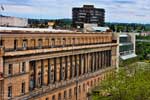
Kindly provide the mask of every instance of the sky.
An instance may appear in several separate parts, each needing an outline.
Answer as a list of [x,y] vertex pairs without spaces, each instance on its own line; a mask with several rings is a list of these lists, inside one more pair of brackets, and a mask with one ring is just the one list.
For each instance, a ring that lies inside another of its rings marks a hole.
[[72,8],[75,7],[81,7],[85,4],[89,5],[93,5],[97,8],[104,8],[105,10],[105,21],[108,22],[113,22],[132,23],[139,23],[150,24],[150,0],[0,0],[0,5],[3,5],[4,9],[4,11],[0,9],[0,13],[4,15],[20,17],[26,18],[47,19],[51,19],[68,18],[72,18]]

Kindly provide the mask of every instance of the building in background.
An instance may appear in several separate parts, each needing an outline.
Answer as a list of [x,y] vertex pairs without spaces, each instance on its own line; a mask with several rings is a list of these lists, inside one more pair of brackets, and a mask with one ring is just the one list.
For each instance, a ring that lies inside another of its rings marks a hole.
[[62,30],[46,29],[19,28],[12,28],[4,27],[0,29],[0,36],[1,34],[0,43],[0,71],[1,75],[0,80],[0,99],[3,100],[64,100],[87,100],[89,93],[92,87],[94,87],[107,76],[111,74],[116,68],[117,62],[117,43],[112,40],[113,33],[107,32],[87,33]]
[[105,10],[100,8],[94,8],[94,6],[92,5],[84,5],[84,6],[80,8],[76,7],[78,8],[73,8],[72,11],[72,17],[73,23],[73,27],[78,28],[83,28],[84,24],[84,23],[97,24],[99,26],[104,26],[105,18]]
[[150,32],[142,32],[141,31],[140,36],[150,36]]
[[114,33],[113,39],[114,37],[117,41],[117,42],[119,45],[117,51],[118,49],[118,56],[121,60],[125,60],[136,57],[137,56],[135,51],[136,43],[136,35],[133,33]]
[[10,27],[27,27],[28,25],[28,19],[15,17],[7,16],[0,16],[0,26],[4,26],[7,27],[5,26]]
[[109,27],[101,27],[96,25],[98,24],[84,24],[84,29],[83,27],[84,32],[104,32],[111,31]]

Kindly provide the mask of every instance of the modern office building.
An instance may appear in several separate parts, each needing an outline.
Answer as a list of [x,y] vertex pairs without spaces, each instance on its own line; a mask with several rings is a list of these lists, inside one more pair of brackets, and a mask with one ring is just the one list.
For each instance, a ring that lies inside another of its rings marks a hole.
[[79,32],[67,31],[44,29],[7,28],[3,27],[4,28],[0,28],[0,85],[0,100],[61,100],[87,100],[90,89],[96,85],[113,71],[116,69],[117,61],[117,43],[113,41],[111,32],[107,32],[87,33]]
[[83,7],[79,8],[80,7],[74,8],[72,10],[72,15],[73,23],[73,27],[78,28],[83,28],[84,24],[84,23],[97,24],[99,26],[104,26],[105,18],[105,10],[100,8],[94,8],[94,6],[92,5],[84,5]]
[[125,60],[136,57],[137,56],[135,52],[136,42],[136,35],[133,33],[114,33],[114,36],[112,37],[116,37],[117,43],[119,44],[118,49],[118,56],[123,60]]

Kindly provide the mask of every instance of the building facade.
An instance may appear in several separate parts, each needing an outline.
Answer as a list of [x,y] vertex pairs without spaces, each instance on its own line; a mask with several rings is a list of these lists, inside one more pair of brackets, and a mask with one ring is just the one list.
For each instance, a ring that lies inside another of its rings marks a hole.
[[136,50],[135,52],[136,48],[135,50],[136,44],[136,37],[135,33],[114,33],[114,36],[112,37],[116,37],[117,43],[119,44],[118,49],[118,57],[119,57],[123,60],[125,60],[136,57],[137,55],[136,54]]
[[22,18],[13,17],[9,16],[0,16],[0,26],[4,26],[15,27],[27,27],[28,25],[28,19]]
[[116,69],[117,59],[117,53],[116,51],[117,47],[117,43],[113,42],[112,37],[112,33],[108,32],[102,33],[91,33],[69,32],[60,32],[54,31],[56,32],[42,31],[35,31],[11,30],[13,31],[7,30],[0,30],[0,73],[1,77],[0,78],[0,100],[10,100],[8,99],[17,100],[87,100],[88,96],[87,95],[91,88],[95,86],[108,75],[114,70]]
[[84,23],[97,24],[99,26],[104,26],[105,18],[105,10],[100,8],[94,8],[94,6],[92,5],[84,5],[83,7],[79,8],[73,8],[72,11],[73,27],[78,28],[83,28],[84,24]]

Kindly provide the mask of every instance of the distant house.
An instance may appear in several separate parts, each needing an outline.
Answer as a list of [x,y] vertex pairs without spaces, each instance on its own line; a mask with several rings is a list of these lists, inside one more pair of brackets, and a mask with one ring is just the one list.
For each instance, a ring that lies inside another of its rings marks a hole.
[[143,32],[139,35],[142,36],[150,36],[150,32]]

